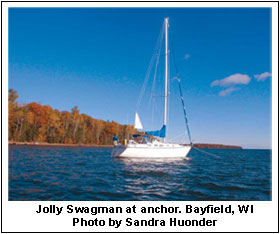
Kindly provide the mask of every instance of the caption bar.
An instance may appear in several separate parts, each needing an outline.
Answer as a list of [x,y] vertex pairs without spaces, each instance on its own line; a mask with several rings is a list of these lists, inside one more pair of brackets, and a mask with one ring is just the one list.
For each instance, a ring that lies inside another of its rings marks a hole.
[[[122,226],[129,227],[135,226],[138,227],[152,226],[150,227],[163,226],[169,227],[184,226],[215,226],[219,224],[218,219],[208,219],[209,214],[223,214],[227,215],[244,214],[252,214],[254,211],[254,205],[222,205],[216,206],[212,205],[200,206],[186,205],[182,207],[176,206],[166,206],[162,205],[158,206],[138,206],[136,205],[124,207],[118,206],[74,206],[70,204],[65,206],[49,205],[47,206],[39,205],[37,210],[35,212],[38,214],[51,214],[59,216],[65,213],[74,215],[69,223],[74,227],[86,227],[90,226],[103,227],[113,227],[117,229]],[[148,216],[145,219],[141,218],[148,214],[167,214],[163,219],[154,217],[150,218]],[[89,219],[86,217],[77,217],[82,215],[90,215],[93,217]],[[118,214],[119,219],[107,215],[111,215]],[[134,218],[136,214],[140,214],[141,219]],[[106,219],[100,217],[106,213]],[[177,218],[179,214],[180,218]]]

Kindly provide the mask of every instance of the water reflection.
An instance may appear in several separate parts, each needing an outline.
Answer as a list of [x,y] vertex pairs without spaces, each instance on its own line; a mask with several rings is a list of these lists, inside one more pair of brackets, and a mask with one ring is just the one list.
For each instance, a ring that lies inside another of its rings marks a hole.
[[157,159],[149,158],[117,158],[116,160],[122,163],[124,167],[121,172],[121,175],[124,181],[124,188],[126,193],[133,194],[137,200],[165,200],[169,197],[176,193],[177,190],[183,187],[184,181],[181,177],[182,174],[187,176],[190,171],[191,166],[191,162],[190,158],[155,158]]
[[127,158],[121,157],[117,158],[116,156],[115,160],[118,160],[122,162],[127,165],[136,164],[153,164],[151,165],[158,164],[163,164],[168,163],[169,165],[173,163],[177,164],[181,162],[181,163],[185,163],[186,161],[190,161],[191,159],[187,157],[185,158]]

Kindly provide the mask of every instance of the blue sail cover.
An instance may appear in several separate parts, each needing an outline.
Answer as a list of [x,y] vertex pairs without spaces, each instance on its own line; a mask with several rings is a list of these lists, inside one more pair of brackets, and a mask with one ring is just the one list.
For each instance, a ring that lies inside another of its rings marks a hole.
[[145,134],[153,136],[157,136],[160,137],[165,138],[166,134],[166,125],[163,125],[161,129],[156,131],[146,131]]

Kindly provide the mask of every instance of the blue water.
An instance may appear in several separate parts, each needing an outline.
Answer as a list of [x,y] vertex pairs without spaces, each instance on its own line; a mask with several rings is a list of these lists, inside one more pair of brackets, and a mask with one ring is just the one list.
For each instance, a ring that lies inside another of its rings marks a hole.
[[199,201],[208,200],[271,200],[271,150],[210,149],[206,151],[219,155],[219,158],[204,154],[192,149],[188,159],[172,160],[165,161],[161,160],[144,160],[114,159],[110,155],[112,149],[77,147],[9,146],[9,200],[77,200],[81,201],[110,200],[195,200]]

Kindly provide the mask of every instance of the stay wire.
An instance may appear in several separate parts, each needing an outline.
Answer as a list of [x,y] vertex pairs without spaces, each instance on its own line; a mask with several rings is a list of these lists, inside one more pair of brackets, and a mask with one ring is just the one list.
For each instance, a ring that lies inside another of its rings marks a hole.
[[207,152],[195,147],[191,147],[194,149],[202,153],[212,156],[217,158],[221,158],[221,157],[215,154]]
[[191,137],[191,135],[189,127],[188,120],[186,112],[185,103],[184,105],[184,100],[181,87],[180,80],[180,79],[177,66],[174,53],[174,48],[172,42],[172,40],[170,44],[171,46],[173,48],[171,48],[173,52],[173,54],[170,53],[172,56],[175,68],[176,76],[177,82],[178,80],[178,85],[181,98],[181,102],[183,107],[184,116],[185,118],[185,122],[189,138],[190,143],[191,147],[193,145]]
[[148,81],[149,80],[151,71],[157,54],[156,53],[158,49],[161,38],[163,27],[162,28],[160,31],[156,44],[154,51],[149,64],[145,77],[140,93],[138,98],[136,106],[136,109],[137,111],[142,101],[143,96],[145,92]]
[[162,26],[162,28],[159,42],[159,47],[156,55],[157,55],[155,68],[154,77],[153,79],[152,90],[150,98],[151,99],[153,98],[155,90],[155,86],[157,75],[159,61],[161,53],[162,43],[164,31]]
[[162,44],[163,36],[164,32],[163,28],[164,24],[163,25],[160,34],[159,43],[156,54],[156,61],[154,75],[153,80],[151,93],[149,103],[149,107],[151,103],[152,115],[152,130],[154,127],[154,121],[155,103],[154,94],[155,90],[155,86],[157,78],[158,67],[160,59]]

